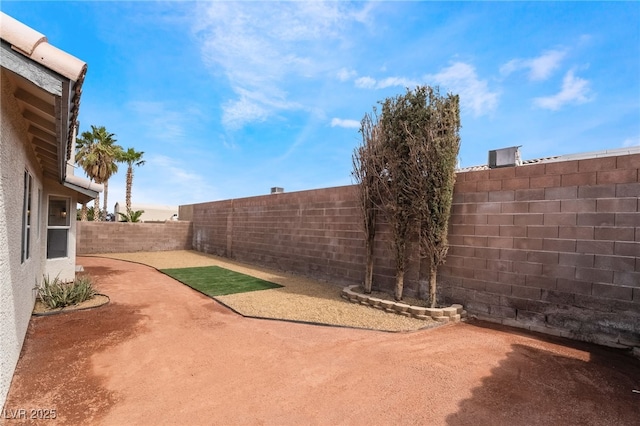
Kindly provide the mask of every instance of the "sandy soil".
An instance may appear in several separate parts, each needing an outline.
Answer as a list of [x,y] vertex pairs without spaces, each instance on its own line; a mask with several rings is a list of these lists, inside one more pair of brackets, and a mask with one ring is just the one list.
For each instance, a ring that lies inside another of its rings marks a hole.
[[432,320],[418,320],[350,303],[339,297],[342,287],[256,266],[244,264],[227,259],[194,251],[165,251],[161,252],[148,252],[105,254],[99,256],[145,264],[158,269],[205,266],[215,265],[282,285],[282,288],[214,297],[219,301],[241,314],[250,317],[279,319],[389,331],[407,331],[433,327],[440,324]]
[[95,278],[97,290],[110,296],[111,302],[103,307],[51,316],[32,318],[0,423],[50,425],[527,425],[639,425],[640,419],[640,379],[640,362],[618,351],[474,322],[451,324],[427,330],[394,333],[245,318],[147,266],[103,258],[79,258],[79,262]]

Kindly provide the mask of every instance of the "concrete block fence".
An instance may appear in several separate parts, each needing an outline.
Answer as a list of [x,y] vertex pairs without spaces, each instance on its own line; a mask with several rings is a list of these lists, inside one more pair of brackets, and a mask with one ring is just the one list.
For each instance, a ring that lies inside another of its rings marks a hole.
[[132,223],[110,222],[83,222],[77,221],[77,255],[129,252],[148,251],[190,250],[192,246],[192,223],[187,221],[169,221],[162,223]]
[[446,282],[445,297],[449,302],[462,303],[470,314],[486,319],[542,332],[612,345],[640,346],[640,184],[638,178],[640,154],[537,164],[516,167],[460,173],[457,178],[451,222],[450,249],[446,264],[439,270],[441,281]]
[[[444,304],[462,304],[470,316],[536,331],[614,346],[640,347],[640,153],[567,161],[545,162],[514,167],[458,173],[450,224],[450,249],[446,264],[439,269],[439,297]],[[180,219],[190,221],[161,224],[78,224],[78,254],[112,251],[166,250],[186,248],[280,269],[345,286],[362,283],[364,275],[364,243],[354,186],[340,187],[269,195],[180,206]],[[375,251],[374,283],[378,290],[392,290],[394,282],[394,263],[392,255],[386,247],[390,236],[386,223],[378,226],[378,241]],[[411,260],[404,278],[407,296],[416,295],[424,278],[414,244],[410,244]]]
[[[450,249],[446,264],[439,270],[440,296],[443,302],[463,304],[469,314],[487,320],[547,333],[616,346],[640,346],[640,185],[638,178],[640,153],[615,156],[534,164],[514,167],[458,173],[450,226]],[[179,215],[193,220],[193,249],[277,268],[344,285],[361,284],[364,274],[364,244],[354,186],[340,187],[181,206]],[[394,258],[384,245],[390,236],[384,223],[379,225],[374,281],[379,289],[393,289]],[[405,284],[407,295],[416,295],[422,278],[414,244]]]

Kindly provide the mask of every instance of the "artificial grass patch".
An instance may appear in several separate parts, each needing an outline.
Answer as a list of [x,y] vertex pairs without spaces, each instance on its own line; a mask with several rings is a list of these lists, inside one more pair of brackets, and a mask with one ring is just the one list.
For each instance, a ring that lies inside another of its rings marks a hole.
[[178,268],[170,269],[161,269],[162,272],[183,283],[203,293],[212,297],[268,289],[283,287],[277,284],[239,273],[216,266],[208,266],[206,267]]

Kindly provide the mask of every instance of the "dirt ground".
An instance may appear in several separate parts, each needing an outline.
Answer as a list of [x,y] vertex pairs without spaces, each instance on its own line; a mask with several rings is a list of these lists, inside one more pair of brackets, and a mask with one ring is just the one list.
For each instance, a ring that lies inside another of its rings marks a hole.
[[[179,425],[259,425],[411,424],[430,425],[639,425],[640,417],[640,383],[640,361],[611,349],[471,322],[447,325],[431,329],[395,333],[246,318],[145,265],[93,257],[78,260],[96,279],[98,290],[110,296],[112,302],[100,308],[32,319],[0,423],[15,424],[130,425],[172,424]],[[6,419],[23,409],[27,416],[55,412],[55,420]]]
[[266,268],[261,268],[237,262],[224,258],[193,251],[142,252],[101,255],[112,258],[136,262],[152,266],[157,269],[208,266],[215,265],[282,285],[282,288],[220,296],[214,298],[242,315],[260,318],[278,319],[389,331],[407,331],[438,326],[440,324],[430,319],[422,320],[395,315],[356,304],[346,303],[340,296],[342,287]]

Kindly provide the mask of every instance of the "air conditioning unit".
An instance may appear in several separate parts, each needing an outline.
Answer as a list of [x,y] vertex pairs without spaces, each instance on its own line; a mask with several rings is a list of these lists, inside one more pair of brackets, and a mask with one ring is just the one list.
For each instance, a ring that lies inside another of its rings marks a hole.
[[280,187],[272,187],[271,190],[271,194],[283,193],[284,192],[284,188]]
[[489,159],[488,163],[490,169],[504,167],[509,167],[521,165],[521,160],[519,146],[512,147],[489,151]]

